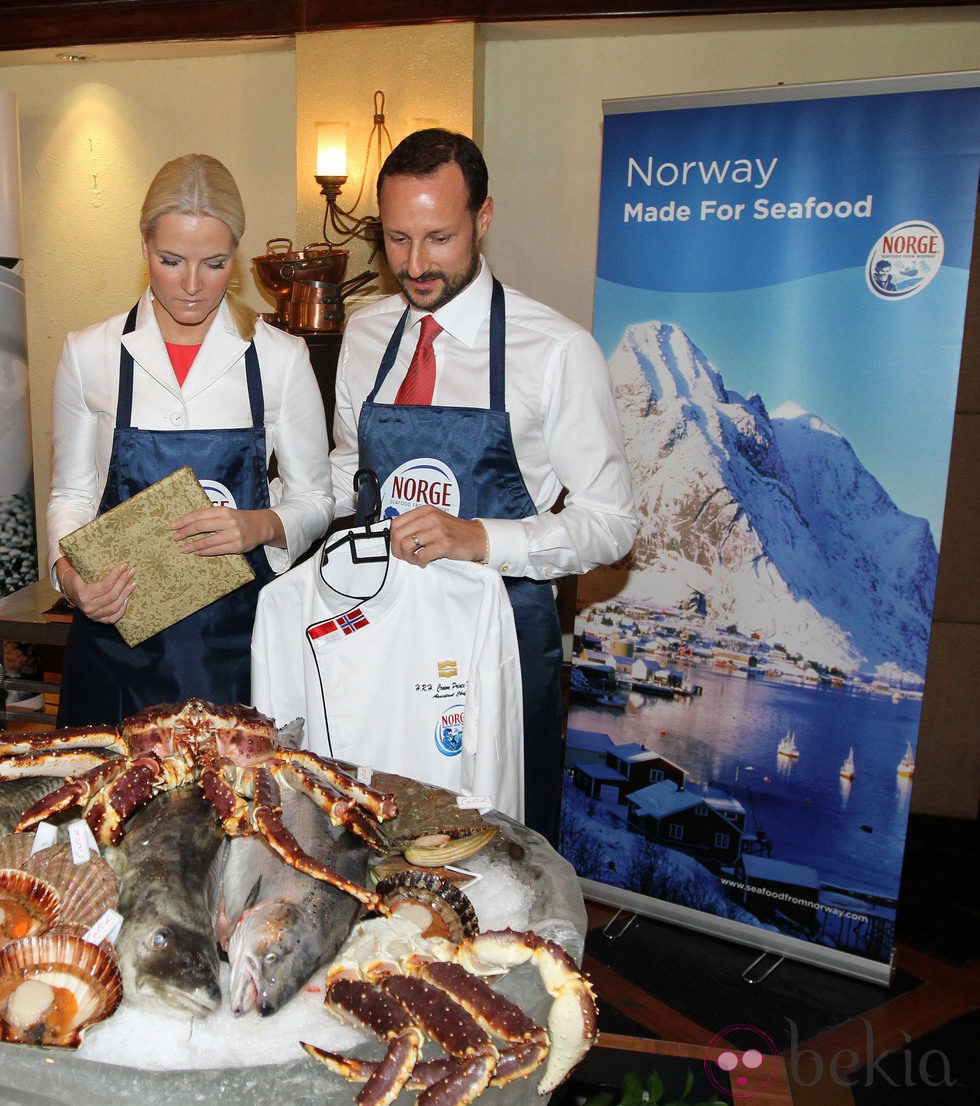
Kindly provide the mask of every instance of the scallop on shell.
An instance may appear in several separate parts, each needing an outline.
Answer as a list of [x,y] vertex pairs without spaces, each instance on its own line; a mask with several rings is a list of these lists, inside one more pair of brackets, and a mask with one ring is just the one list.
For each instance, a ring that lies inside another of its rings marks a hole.
[[75,1048],[80,1045],[85,1028],[108,1017],[115,1011],[122,997],[122,980],[115,960],[102,949],[68,933],[56,932],[22,939],[0,949],[0,1040]]
[[60,898],[54,887],[46,881],[19,869],[6,868],[0,870],[0,946],[6,945],[19,939],[40,934],[51,928],[59,918]]
[[[393,912],[403,910],[414,918],[415,908],[419,908],[418,923],[425,937],[436,936],[447,938],[456,943],[479,932],[479,923],[471,902],[464,892],[449,881],[426,871],[403,871],[386,876],[377,883],[376,892]],[[422,910],[428,912],[429,922],[425,925],[426,917]]]
[[30,857],[35,835],[27,833],[11,833],[0,836],[0,869],[11,868],[22,868],[26,860]]
[[74,862],[70,843],[63,843],[33,854],[23,865],[24,870],[47,881],[55,888],[61,900],[60,922],[64,924],[77,924],[87,927],[92,926],[108,909],[117,910],[119,898],[118,881],[112,869],[102,856],[90,851],[88,860],[80,864]]

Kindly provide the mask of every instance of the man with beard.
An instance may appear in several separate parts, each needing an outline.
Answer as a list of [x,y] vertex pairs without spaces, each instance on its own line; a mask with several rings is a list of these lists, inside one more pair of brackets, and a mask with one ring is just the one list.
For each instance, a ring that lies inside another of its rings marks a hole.
[[338,365],[333,478],[339,513],[353,506],[353,477],[358,468],[371,468],[380,480],[382,514],[391,520],[391,549],[396,557],[420,568],[439,558],[484,563],[503,576],[514,611],[520,650],[524,705],[525,823],[556,842],[562,777],[561,638],[554,597],[554,580],[618,560],[630,550],[636,529],[634,497],[607,365],[595,341],[582,327],[495,280],[479,250],[493,216],[485,158],[470,138],[437,128],[408,135],[388,156],[378,177],[378,200],[386,256],[402,293],[359,310],[348,322]]

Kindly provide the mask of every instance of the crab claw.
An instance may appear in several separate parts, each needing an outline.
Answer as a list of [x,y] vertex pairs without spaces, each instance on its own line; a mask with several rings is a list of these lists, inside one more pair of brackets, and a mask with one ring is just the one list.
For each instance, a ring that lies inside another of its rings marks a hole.
[[474,974],[493,975],[528,962],[533,963],[546,990],[554,999],[548,1018],[548,1027],[551,1046],[546,1067],[537,1089],[539,1094],[549,1094],[561,1084],[594,1044],[598,1034],[596,1005],[591,985],[565,950],[554,942],[540,938],[533,934],[504,930],[484,932],[462,942],[455,959]]

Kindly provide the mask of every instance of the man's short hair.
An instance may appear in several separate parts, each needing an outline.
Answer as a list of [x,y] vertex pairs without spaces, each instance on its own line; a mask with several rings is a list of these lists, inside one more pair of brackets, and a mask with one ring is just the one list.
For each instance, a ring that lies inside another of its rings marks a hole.
[[472,139],[462,134],[438,128],[429,128],[412,133],[400,142],[387,157],[378,175],[377,190],[379,198],[384,180],[391,176],[404,175],[424,177],[432,174],[443,165],[454,162],[459,165],[467,188],[469,209],[475,213],[481,208],[488,195],[488,169],[481,151]]

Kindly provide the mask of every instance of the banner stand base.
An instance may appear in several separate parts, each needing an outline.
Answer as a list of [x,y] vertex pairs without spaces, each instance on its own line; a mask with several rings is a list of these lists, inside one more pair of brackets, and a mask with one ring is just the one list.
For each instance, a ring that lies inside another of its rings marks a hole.
[[785,957],[769,952],[763,952],[746,968],[742,975],[743,980],[751,985],[762,982],[784,962]]
[[[638,916],[636,913],[628,912],[621,909],[617,909],[616,913],[611,917],[602,930],[603,936],[610,940],[615,940],[623,936],[629,928],[636,920]],[[622,915],[624,919],[615,930],[613,928]]]

